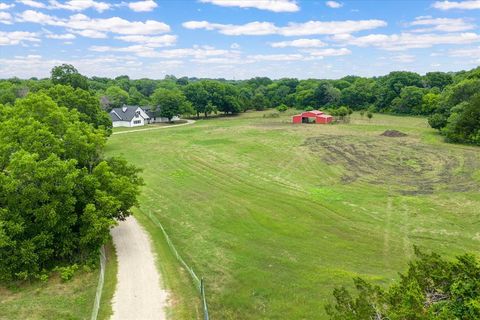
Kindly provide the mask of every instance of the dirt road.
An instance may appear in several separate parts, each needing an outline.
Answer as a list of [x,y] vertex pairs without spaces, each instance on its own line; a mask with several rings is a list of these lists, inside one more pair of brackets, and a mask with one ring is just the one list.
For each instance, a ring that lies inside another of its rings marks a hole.
[[152,249],[150,240],[145,230],[140,226],[135,218],[130,216],[111,231],[118,258],[118,264],[117,285],[112,303],[113,315],[111,319],[118,320],[149,320],[154,319],[159,320],[166,319],[166,313],[165,308],[167,305],[168,293],[160,287],[161,279],[159,274],[155,265],[155,258]]

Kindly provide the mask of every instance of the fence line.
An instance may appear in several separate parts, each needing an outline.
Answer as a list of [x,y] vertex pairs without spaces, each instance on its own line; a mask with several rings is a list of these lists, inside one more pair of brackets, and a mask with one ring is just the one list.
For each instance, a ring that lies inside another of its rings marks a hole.
[[91,320],[96,320],[98,315],[100,304],[101,297],[103,289],[104,282],[105,268],[106,258],[104,246],[103,245],[100,249],[100,270],[98,284],[97,286],[95,299],[91,317]]
[[178,252],[175,247],[169,236],[165,230],[163,226],[156,216],[153,215],[149,212],[146,213],[150,220],[160,228],[165,238],[170,249],[173,253],[177,259],[184,267],[190,275],[195,285],[199,291],[202,303],[202,307],[204,316],[204,320],[209,320],[209,314],[208,309],[205,292],[205,282],[203,278],[199,278],[192,268],[187,264]]

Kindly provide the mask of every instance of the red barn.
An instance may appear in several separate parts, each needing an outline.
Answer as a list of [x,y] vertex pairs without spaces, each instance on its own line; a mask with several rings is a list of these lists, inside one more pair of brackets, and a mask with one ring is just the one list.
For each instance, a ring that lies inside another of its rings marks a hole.
[[308,123],[309,119],[313,118],[315,121],[315,123],[326,124],[332,122],[333,118],[332,116],[324,114],[323,112],[316,110],[312,110],[314,111],[308,111],[304,112],[301,114],[293,116],[292,121],[293,119],[293,123]]

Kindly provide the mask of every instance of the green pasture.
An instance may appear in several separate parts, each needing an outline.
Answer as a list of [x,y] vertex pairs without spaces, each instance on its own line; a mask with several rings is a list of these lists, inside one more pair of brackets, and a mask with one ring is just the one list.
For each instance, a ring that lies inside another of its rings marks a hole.
[[[467,251],[476,252],[480,244],[480,148],[448,144],[420,117],[400,117],[375,114],[371,120],[354,113],[349,124],[321,125],[292,125],[288,116],[273,118],[262,116],[269,113],[252,112],[233,117],[197,121],[194,125],[175,128],[114,135],[109,139],[107,150],[110,155],[122,155],[130,162],[143,169],[145,183],[136,215],[152,235],[159,258],[159,266],[172,293],[172,314],[175,319],[199,317],[199,303],[188,277],[169,253],[162,234],[147,216],[152,215],[162,222],[181,255],[206,281],[207,296],[212,319],[325,319],[324,305],[330,301],[333,288],[341,285],[352,286],[352,277],[359,276],[380,284],[389,284],[413,257],[413,245],[451,256]],[[398,138],[380,136],[387,129],[399,130],[409,136]]]

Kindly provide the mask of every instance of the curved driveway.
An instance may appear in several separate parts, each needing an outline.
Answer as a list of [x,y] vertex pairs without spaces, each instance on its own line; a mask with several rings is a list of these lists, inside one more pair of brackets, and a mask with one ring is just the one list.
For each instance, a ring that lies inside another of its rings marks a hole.
[[112,133],[112,135],[124,134],[136,132],[145,131],[155,130],[171,128],[188,125],[192,124],[196,122],[195,120],[186,120],[187,122],[185,123],[177,124],[166,126],[162,126],[146,128],[130,130],[117,132]]

